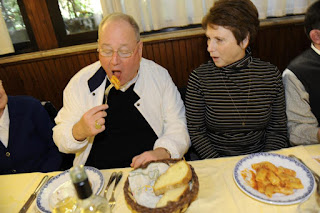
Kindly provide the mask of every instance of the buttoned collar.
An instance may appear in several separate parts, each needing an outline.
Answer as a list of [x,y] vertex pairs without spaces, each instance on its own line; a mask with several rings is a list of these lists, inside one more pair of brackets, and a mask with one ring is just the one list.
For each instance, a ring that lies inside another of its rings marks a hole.
[[6,105],[3,113],[0,119],[0,128],[4,130],[9,130],[9,118],[8,105]]
[[[104,71],[103,67],[100,67],[96,73],[88,80],[88,85],[91,93],[92,92],[95,90],[104,82],[105,78],[107,78],[108,80],[106,86],[110,85],[110,81],[107,75],[106,74],[105,69]],[[121,91],[124,92],[133,84],[137,81],[139,75],[139,71],[135,77],[120,88]]]
[[92,92],[95,90],[102,84],[106,77],[106,73],[104,69],[101,66],[96,73],[88,80],[88,85],[91,93]]
[[123,93],[124,92],[133,84],[136,83],[137,80],[139,75],[139,72],[138,72],[135,77],[124,85],[120,87],[120,89]]
[[311,48],[319,55],[320,55],[320,50],[315,47],[314,44],[311,44]]
[[4,111],[0,119],[0,139],[2,143],[6,148],[8,147],[9,133],[9,127],[10,121],[8,107],[8,103],[5,107]]

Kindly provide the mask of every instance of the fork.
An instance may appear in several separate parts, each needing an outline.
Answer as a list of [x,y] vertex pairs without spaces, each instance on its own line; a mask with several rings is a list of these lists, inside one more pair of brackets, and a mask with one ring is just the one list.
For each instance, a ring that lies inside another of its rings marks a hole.
[[114,85],[111,83],[110,84],[106,89],[105,92],[105,104],[107,104],[107,101],[108,95],[110,91]]
[[114,180],[116,176],[117,173],[115,172],[113,172],[110,177],[107,185],[104,192],[104,197],[106,197],[108,189]]
[[123,175],[122,171],[121,171],[117,173],[116,180],[112,193],[111,197],[108,203],[110,207],[111,211],[113,209],[116,203],[115,197],[114,196],[115,190],[117,186]]

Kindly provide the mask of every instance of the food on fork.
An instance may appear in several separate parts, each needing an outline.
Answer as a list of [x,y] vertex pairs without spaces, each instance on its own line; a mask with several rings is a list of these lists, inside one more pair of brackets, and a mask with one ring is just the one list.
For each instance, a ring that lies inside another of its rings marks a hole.
[[118,91],[120,88],[120,82],[118,78],[114,75],[112,75],[110,82],[111,80],[111,82]]
[[155,183],[153,187],[154,191],[155,194],[158,195],[163,194],[168,191],[168,190],[177,188],[186,184],[188,184],[192,177],[192,173],[191,169],[189,165],[185,160],[182,160],[170,166],[166,172],[159,176]]
[[277,167],[270,162],[264,161],[263,162],[252,164],[251,167],[255,170],[255,174],[253,170],[246,169],[240,172],[245,181],[248,185],[271,198],[274,193],[281,193],[287,195],[293,194],[295,189],[300,189],[304,188],[303,184],[302,184],[300,179],[296,177],[296,173],[295,171],[281,166]]

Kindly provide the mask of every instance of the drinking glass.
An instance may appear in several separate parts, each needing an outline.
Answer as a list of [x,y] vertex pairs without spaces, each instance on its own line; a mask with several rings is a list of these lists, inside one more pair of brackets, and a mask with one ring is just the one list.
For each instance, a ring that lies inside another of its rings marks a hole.
[[49,199],[49,205],[52,212],[53,213],[73,213],[75,210],[77,206],[76,203],[77,203],[77,199],[74,193],[71,193],[67,191],[62,190],[58,192],[60,193],[54,194],[52,194]]

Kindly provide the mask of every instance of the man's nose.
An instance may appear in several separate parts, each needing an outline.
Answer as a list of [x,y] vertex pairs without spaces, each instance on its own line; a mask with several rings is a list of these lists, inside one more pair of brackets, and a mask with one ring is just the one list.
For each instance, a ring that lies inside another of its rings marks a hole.
[[112,57],[111,58],[111,62],[114,66],[115,65],[119,64],[120,60],[120,56],[119,56],[117,51],[114,51]]

